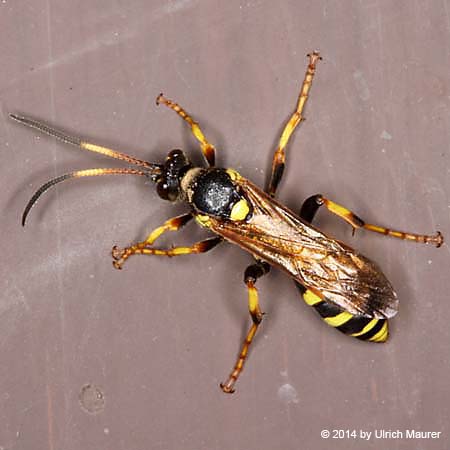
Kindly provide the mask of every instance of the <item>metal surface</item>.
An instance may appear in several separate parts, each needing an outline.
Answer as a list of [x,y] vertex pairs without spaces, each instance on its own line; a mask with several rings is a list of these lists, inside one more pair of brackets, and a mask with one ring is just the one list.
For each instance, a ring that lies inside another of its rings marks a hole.
[[[0,302],[0,448],[7,449],[288,449],[448,449],[450,437],[450,344],[449,259],[448,243],[441,250],[358,231],[353,239],[349,226],[321,211],[317,223],[381,265],[398,293],[401,311],[392,322],[390,342],[381,345],[355,341],[326,326],[302,301],[290,279],[275,270],[257,284],[266,316],[234,396],[224,395],[218,387],[230,371],[249,321],[243,271],[252,259],[238,249],[225,244],[204,255],[166,259],[134,257],[121,272],[112,269],[110,247],[132,243],[182,209],[158,200],[153,186],[136,177],[114,177],[68,182],[45,195],[31,213],[26,228],[20,226],[21,211],[36,187],[50,178],[69,170],[120,164],[62,144],[17,125],[6,117],[9,112],[26,113],[94,141],[157,163],[173,148],[182,147],[199,163],[201,155],[185,124],[171,111],[154,105],[161,90],[192,113],[218,151],[218,164],[233,167],[261,186],[267,181],[272,154],[281,130],[295,106],[309,51],[319,49],[322,55],[306,116],[288,149],[288,164],[278,197],[296,211],[305,197],[319,192],[346,206],[368,221],[416,232],[432,233],[439,228],[450,242],[449,211],[450,3],[446,1],[399,2],[195,1],[90,2],[3,0],[0,4],[0,54],[1,244],[2,252]],[[321,429],[442,431],[440,439],[326,439],[320,438]],[[205,233],[191,224],[184,231],[164,239],[163,244],[193,242]]]

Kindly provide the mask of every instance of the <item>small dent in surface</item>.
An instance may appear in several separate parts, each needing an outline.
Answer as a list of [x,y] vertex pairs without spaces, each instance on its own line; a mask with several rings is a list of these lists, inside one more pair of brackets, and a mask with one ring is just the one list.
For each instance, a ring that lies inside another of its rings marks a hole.
[[85,412],[92,414],[97,414],[104,410],[105,404],[105,397],[103,391],[98,387],[92,384],[85,384],[81,389],[79,396],[80,405]]
[[382,139],[386,140],[390,140],[392,139],[392,135],[385,130],[383,130],[380,136]]
[[299,400],[297,391],[293,386],[288,383],[284,383],[278,390],[278,397],[283,403],[288,404],[292,403],[296,404],[299,403]]

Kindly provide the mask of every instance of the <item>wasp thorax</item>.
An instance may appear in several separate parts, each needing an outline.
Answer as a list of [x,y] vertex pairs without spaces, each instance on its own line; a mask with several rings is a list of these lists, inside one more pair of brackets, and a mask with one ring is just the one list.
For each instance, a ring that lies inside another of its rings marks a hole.
[[[199,170],[193,169],[186,174],[186,178],[190,178],[189,183],[186,190],[188,202],[192,204],[196,210],[204,214],[234,220],[244,220],[250,212],[250,208],[239,187],[235,184],[230,176],[225,169],[211,168],[213,169]],[[185,185],[185,179],[182,184]]]
[[161,176],[158,180],[157,185],[157,192],[160,197],[166,200],[175,201],[180,198],[181,192],[180,181],[184,175],[192,166],[189,160],[181,150],[176,149],[171,151],[168,155],[163,167]]

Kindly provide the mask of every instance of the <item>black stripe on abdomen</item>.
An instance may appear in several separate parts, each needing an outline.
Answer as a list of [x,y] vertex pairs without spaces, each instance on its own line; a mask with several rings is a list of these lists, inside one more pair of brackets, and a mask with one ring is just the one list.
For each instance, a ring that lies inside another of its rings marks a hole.
[[347,335],[363,340],[367,340],[373,342],[385,342],[388,338],[389,334],[388,327],[388,321],[385,319],[377,319],[354,315],[346,311],[342,308],[334,304],[323,299],[297,282],[295,282],[302,295],[305,302],[317,311],[317,312],[326,323]]

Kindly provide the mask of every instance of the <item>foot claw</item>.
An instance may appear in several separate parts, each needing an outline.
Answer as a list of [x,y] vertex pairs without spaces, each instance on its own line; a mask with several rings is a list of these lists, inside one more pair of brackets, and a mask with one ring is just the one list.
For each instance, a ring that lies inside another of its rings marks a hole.
[[313,51],[312,53],[308,53],[307,56],[309,59],[310,57],[310,63],[312,66],[316,66],[315,65],[318,60],[322,60],[322,58],[319,53],[318,51]]
[[119,270],[122,270],[122,263],[118,261],[113,260],[115,261],[112,262],[114,267],[115,268]]
[[119,247],[115,245],[112,249],[111,253],[113,260],[113,265],[116,269],[121,270],[122,266],[126,259],[127,259],[128,255],[126,255],[126,249],[119,248]]
[[235,389],[227,383],[226,384],[222,383],[220,383],[220,386],[223,392],[226,393],[231,394],[235,392]]
[[444,242],[444,238],[441,232],[439,231],[437,231],[436,236],[434,238],[435,243],[437,248],[441,247]]
[[160,93],[156,99],[156,105],[159,106],[162,98],[163,98],[163,93]]
[[121,249],[116,245],[115,244],[112,248],[111,252],[112,258],[116,261],[120,260],[123,254],[123,250]]

